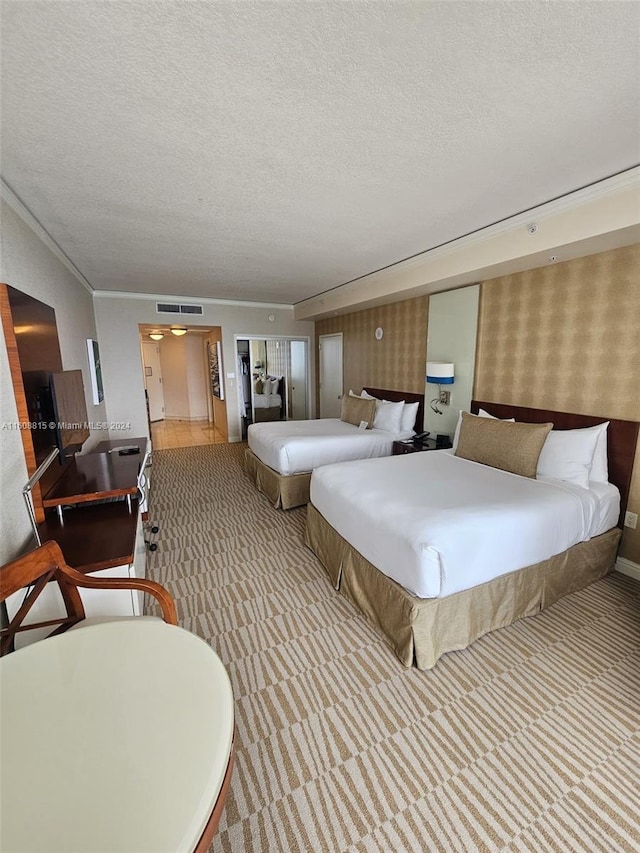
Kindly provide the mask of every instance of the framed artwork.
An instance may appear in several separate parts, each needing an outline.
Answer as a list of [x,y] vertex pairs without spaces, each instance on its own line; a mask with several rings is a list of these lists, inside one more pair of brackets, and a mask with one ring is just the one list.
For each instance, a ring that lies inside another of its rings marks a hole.
[[224,388],[222,376],[222,365],[221,344],[219,340],[215,344],[207,343],[210,373],[211,389],[212,395],[220,400],[224,400]]
[[87,345],[90,374],[92,390],[92,397],[94,405],[100,404],[104,399],[104,395],[99,350],[97,341],[91,339],[87,339]]

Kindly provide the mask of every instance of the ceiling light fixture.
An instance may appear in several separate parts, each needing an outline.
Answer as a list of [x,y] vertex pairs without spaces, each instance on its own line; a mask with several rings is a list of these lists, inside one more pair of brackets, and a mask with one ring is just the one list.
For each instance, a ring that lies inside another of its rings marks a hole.
[[175,327],[177,328],[172,327],[170,331],[174,335],[179,337],[184,335],[187,333],[187,329],[183,327]]
[[152,340],[157,341],[161,340],[165,336],[160,332],[154,332],[149,334],[149,336]]

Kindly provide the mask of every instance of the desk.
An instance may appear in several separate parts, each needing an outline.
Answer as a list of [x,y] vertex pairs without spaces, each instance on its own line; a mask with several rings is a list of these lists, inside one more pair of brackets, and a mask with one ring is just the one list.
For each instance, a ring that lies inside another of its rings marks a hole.
[[230,778],[233,755],[234,714],[232,689],[226,670],[213,650],[199,637],[162,621],[134,619],[80,627],[13,653],[0,660],[2,773],[0,849],[59,853],[189,851],[195,849],[206,828],[213,835],[210,817],[220,816]]
[[[146,438],[136,438],[128,441],[102,442],[97,446],[103,450],[82,455],[76,455],[61,477],[43,497],[43,506],[47,508],[84,503],[114,497],[129,497],[137,493],[139,474],[146,458],[147,442]],[[123,445],[139,445],[140,453],[132,455],[120,456],[116,448]]]
[[139,525],[138,512],[138,503],[136,498],[130,507],[123,501],[102,504],[78,505],[64,515],[64,523],[56,514],[49,514],[38,527],[41,543],[51,539],[59,544],[68,564],[79,571],[92,572],[116,566],[124,566],[133,563],[136,555],[136,539]]
[[[59,544],[68,564],[80,572],[100,572],[103,578],[130,577],[145,577],[146,549],[141,513],[144,508],[138,504],[137,494],[140,471],[147,457],[147,438],[101,442],[99,452],[78,456],[44,497],[43,503],[49,510],[44,521],[36,526],[41,543],[51,539]],[[108,591],[82,590],[80,594],[87,616],[138,616],[143,612],[144,598],[142,592],[130,590]],[[57,585],[51,583],[38,597],[24,624],[57,617],[65,612]],[[21,633],[16,639],[16,647],[21,648],[47,635],[46,628]],[[8,597],[6,604],[10,618],[14,617],[25,595],[20,592]],[[140,447],[140,454],[119,457],[117,446],[136,444]],[[101,504],[102,499],[124,496],[128,499]],[[63,516],[63,506],[70,507]],[[50,510],[57,507],[57,515]]]

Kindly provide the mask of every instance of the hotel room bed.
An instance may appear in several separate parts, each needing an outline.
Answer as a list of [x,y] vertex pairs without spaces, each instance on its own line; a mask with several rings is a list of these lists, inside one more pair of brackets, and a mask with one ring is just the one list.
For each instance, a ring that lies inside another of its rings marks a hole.
[[[245,469],[260,491],[267,495],[275,506],[287,509],[306,504],[309,499],[309,486],[312,469],[335,462],[390,456],[394,440],[412,434],[400,432],[396,433],[374,428],[365,430],[339,419],[317,419],[266,424],[253,424],[248,431],[248,448],[245,452]],[[363,389],[374,397],[394,402],[418,403],[414,424],[422,425],[424,395],[379,389]]]
[[[627,495],[638,424],[611,420],[609,428],[610,483],[591,483],[589,489],[570,483],[526,478],[454,456],[452,451],[433,451],[387,459],[326,466],[313,473],[306,539],[323,564],[336,588],[356,605],[391,645],[402,663],[430,669],[444,652],[464,648],[482,634],[539,611],[565,594],[593,582],[612,568],[621,532],[615,525]],[[590,426],[603,419],[543,413],[559,429],[568,422],[571,428]],[[540,410],[518,410],[516,420],[542,423]],[[501,406],[500,417],[513,415]]]
[[269,393],[260,393],[254,390],[252,399],[253,403],[253,414],[254,422],[267,422],[280,421],[285,415],[283,404],[284,388],[284,377],[268,377],[264,380],[259,380],[259,387],[268,387]]

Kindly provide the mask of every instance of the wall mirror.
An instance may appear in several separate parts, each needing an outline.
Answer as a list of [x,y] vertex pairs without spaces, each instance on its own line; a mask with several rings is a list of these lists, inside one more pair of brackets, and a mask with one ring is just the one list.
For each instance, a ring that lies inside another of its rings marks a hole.
[[[440,385],[429,382],[425,384],[425,409],[424,428],[434,436],[444,434],[453,437],[460,410],[469,410],[473,392],[480,284],[432,295],[429,299],[427,345],[427,362],[441,362],[453,364],[454,384]],[[449,404],[439,402],[439,389],[450,392]]]
[[237,339],[238,398],[243,439],[250,424],[269,421],[302,420],[307,418],[309,409],[308,393],[309,389],[308,372],[308,343],[307,339],[248,337]]

